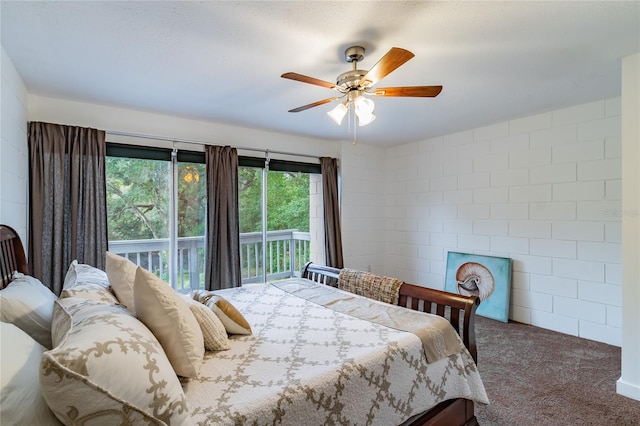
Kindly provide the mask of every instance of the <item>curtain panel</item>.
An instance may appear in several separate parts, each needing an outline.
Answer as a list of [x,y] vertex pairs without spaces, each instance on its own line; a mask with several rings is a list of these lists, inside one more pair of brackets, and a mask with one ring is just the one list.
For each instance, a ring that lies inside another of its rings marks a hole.
[[238,161],[237,150],[228,146],[206,146],[205,151],[207,182],[206,262],[205,271],[205,289],[214,290],[241,286],[240,242],[238,204]]
[[326,265],[338,268],[343,268],[343,257],[339,205],[338,176],[338,171],[337,158],[321,157],[320,159],[322,179],[324,215],[325,233],[325,255]]
[[30,122],[28,135],[30,188],[29,195],[29,261],[32,274],[38,278],[56,294],[60,294],[67,268],[74,259],[104,270],[107,244],[105,168],[106,154],[105,132],[94,129],[39,122]]

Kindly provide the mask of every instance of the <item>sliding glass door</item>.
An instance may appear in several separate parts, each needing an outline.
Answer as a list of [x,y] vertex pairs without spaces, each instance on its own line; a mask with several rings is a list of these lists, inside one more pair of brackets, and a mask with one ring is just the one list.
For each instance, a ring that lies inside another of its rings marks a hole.
[[204,156],[198,153],[114,145],[108,145],[106,168],[107,196],[107,220],[109,243],[109,250],[120,255],[149,270],[171,284],[173,288],[185,292],[195,289],[204,288],[204,278],[206,191]]
[[312,245],[318,245],[319,241],[312,241],[310,232],[313,222],[313,214],[310,201],[320,175],[319,165],[273,160],[267,162],[263,159],[241,158],[239,173],[239,212],[240,218],[241,264],[243,283],[264,282],[295,276],[311,257]]
[[[186,292],[204,287],[206,203],[206,170],[203,153],[108,144],[106,173],[109,250],[123,256],[156,274],[179,291]],[[287,161],[239,157],[239,210],[242,283],[263,282],[295,276],[309,260],[322,261],[313,253],[323,253],[321,216],[320,165]]]

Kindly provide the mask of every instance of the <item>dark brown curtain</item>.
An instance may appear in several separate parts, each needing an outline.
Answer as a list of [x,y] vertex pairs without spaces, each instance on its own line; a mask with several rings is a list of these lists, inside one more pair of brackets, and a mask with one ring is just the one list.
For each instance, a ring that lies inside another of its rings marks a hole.
[[238,158],[236,149],[228,146],[206,146],[205,150],[207,181],[207,212],[205,286],[207,290],[216,290],[241,286],[240,243],[238,205]]
[[93,129],[38,122],[30,122],[29,127],[30,206],[29,225],[29,261],[32,274],[38,278],[56,294],[60,294],[65,274],[70,264],[74,259],[104,270],[107,245],[105,167],[106,146],[105,132]]
[[338,268],[343,268],[343,256],[341,236],[341,231],[339,207],[338,176],[337,158],[321,157],[320,159],[322,176],[323,198],[324,215],[325,237],[325,251],[326,265]]

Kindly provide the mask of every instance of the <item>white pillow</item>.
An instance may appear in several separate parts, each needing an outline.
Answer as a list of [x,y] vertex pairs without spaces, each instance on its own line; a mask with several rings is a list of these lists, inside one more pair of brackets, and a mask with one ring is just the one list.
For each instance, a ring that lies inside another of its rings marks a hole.
[[134,283],[137,269],[137,265],[125,258],[116,254],[107,251],[106,256],[106,273],[112,288],[119,302],[127,307],[127,309],[135,315],[134,288]]
[[186,398],[180,383],[157,339],[143,324],[121,305],[110,305],[89,300],[76,298],[58,299],[55,306],[53,325],[56,329],[55,348],[43,354],[39,374],[43,396],[56,416],[66,424],[165,424],[178,425],[191,424]]
[[51,325],[54,301],[58,298],[36,278],[16,272],[13,281],[4,289],[0,290],[0,321],[12,323],[25,332],[39,343],[48,349],[52,347],[51,336]]
[[216,314],[204,305],[194,300],[188,295],[182,295],[183,299],[187,302],[191,311],[196,319],[199,325],[203,335],[204,345],[205,349],[211,351],[218,351],[230,349],[229,340],[226,330],[223,324]]
[[181,376],[188,377],[195,377],[200,369],[204,354],[204,344],[202,332],[196,319],[185,301],[168,284],[152,273],[138,266],[134,286],[134,292],[135,308],[138,318],[147,325],[160,342],[176,373]]
[[1,350],[0,377],[1,384],[0,397],[0,418],[3,424],[20,425],[57,425],[61,424],[49,408],[41,392],[38,371],[42,355],[47,349],[38,343],[26,333],[13,324],[2,322],[0,326],[0,346]]

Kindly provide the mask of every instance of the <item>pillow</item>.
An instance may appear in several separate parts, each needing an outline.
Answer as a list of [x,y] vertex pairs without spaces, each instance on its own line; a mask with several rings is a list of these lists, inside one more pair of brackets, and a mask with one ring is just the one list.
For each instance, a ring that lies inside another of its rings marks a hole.
[[63,284],[63,290],[73,287],[80,283],[91,283],[106,289],[110,288],[109,280],[105,272],[97,268],[87,264],[80,264],[77,260],[73,260],[68,269]]
[[1,357],[0,372],[1,389],[0,394],[0,418],[3,424],[21,425],[57,425],[61,424],[49,408],[41,392],[38,373],[38,369],[42,355],[47,349],[38,343],[26,333],[13,324],[2,322],[0,326]]
[[102,286],[91,283],[79,283],[70,288],[63,289],[59,298],[82,298],[88,300],[92,300],[109,304],[118,304],[119,302],[110,289],[106,289]]
[[127,309],[135,315],[135,307],[133,290],[136,273],[137,265],[125,258],[116,254],[107,251],[106,256],[106,273],[112,288],[119,302],[127,307]]
[[4,289],[0,290],[0,321],[12,323],[25,332],[48,350],[52,347],[51,336],[51,326],[54,302],[57,298],[54,293],[46,287],[36,278],[16,272],[13,281]]
[[182,295],[197,321],[203,334],[204,346],[206,350],[215,351],[227,350],[230,349],[228,336],[224,326],[219,318],[206,306],[190,298],[189,295]]
[[61,298],[75,297],[98,301],[103,303],[114,304],[119,303],[111,289],[107,275],[104,271],[87,264],[79,264],[75,259],[71,264],[67,272],[63,285],[63,289],[60,295]]
[[197,321],[187,304],[168,284],[152,273],[138,266],[134,284],[134,293],[135,309],[138,317],[154,334],[161,344],[176,373],[181,376],[188,377],[195,377],[199,371],[204,354],[204,347],[203,334]]
[[158,341],[145,326],[121,305],[110,305],[76,297],[57,300],[54,310],[53,326],[61,332],[55,338],[56,347],[44,353],[40,365],[39,376],[43,395],[52,411],[64,424],[190,424],[186,398],[180,383]]
[[210,291],[202,290],[191,292],[191,297],[195,300],[205,305],[217,315],[224,325],[227,332],[230,334],[251,335],[252,331],[250,325],[242,315],[232,304],[222,297]]

